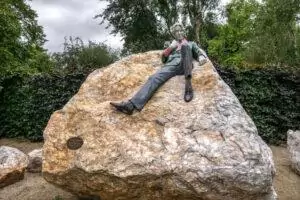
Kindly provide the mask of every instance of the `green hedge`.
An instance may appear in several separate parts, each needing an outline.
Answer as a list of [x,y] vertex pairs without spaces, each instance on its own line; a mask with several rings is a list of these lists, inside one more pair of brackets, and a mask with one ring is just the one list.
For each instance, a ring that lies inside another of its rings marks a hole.
[[265,141],[271,144],[279,144],[286,141],[286,134],[289,129],[298,130],[300,129],[300,119],[299,82],[299,74],[291,72],[284,72],[270,68],[268,69],[260,69],[238,72],[226,69],[227,68],[217,67],[219,73],[223,79],[231,88],[247,112],[251,117],[257,126],[259,134]]
[[34,141],[42,140],[42,134],[51,114],[56,110],[61,109],[66,103],[77,91],[87,75],[80,73],[75,74],[63,75],[51,75],[45,74],[28,77],[24,79],[17,76],[7,79],[2,82],[3,89],[0,94],[0,137],[24,137]]

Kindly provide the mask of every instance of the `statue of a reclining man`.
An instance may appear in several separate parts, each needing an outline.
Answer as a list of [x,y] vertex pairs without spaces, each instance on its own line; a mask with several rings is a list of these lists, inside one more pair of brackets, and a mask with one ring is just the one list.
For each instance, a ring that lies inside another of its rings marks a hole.
[[128,101],[119,103],[113,102],[109,103],[113,106],[119,111],[129,115],[131,115],[135,109],[136,110],[141,111],[147,102],[153,95],[158,88],[162,85],[169,79],[177,75],[185,75],[185,87],[184,100],[187,102],[191,101],[193,97],[193,90],[191,80],[192,79],[193,59],[199,61],[199,65],[203,65],[206,61],[207,56],[205,52],[197,46],[195,42],[188,41],[185,37],[183,26],[179,24],[175,24],[171,29],[171,33],[175,39],[170,45],[169,47],[164,50],[162,55],[162,59],[164,66],[154,74],[150,76],[146,83],[142,86],[140,90]]

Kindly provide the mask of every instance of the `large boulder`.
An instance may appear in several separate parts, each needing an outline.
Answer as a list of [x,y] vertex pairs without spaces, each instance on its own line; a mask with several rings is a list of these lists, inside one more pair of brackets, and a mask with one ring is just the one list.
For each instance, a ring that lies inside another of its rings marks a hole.
[[25,169],[28,163],[28,159],[26,155],[21,151],[15,148],[6,146],[1,146],[0,149],[0,188],[1,188],[14,183],[23,179],[24,177]]
[[44,147],[43,174],[45,179],[79,195],[90,195],[99,196],[103,200],[151,200],[156,199],[173,200],[200,199],[217,200],[222,199],[241,200],[274,199],[275,193],[272,186],[272,182],[275,171],[271,151],[258,134],[254,124],[230,89],[219,76],[210,62],[201,67],[194,63],[193,82],[195,98],[187,104],[183,99],[184,85],[184,76],[178,76],[171,79],[159,89],[141,112],[137,112],[130,116],[117,112],[109,105],[110,101],[128,99],[138,90],[148,77],[161,67],[160,57],[161,51],[153,51],[145,53],[133,55],[119,61],[107,67],[99,69],[90,74],[77,93],[62,109],[53,113],[44,132]]
[[299,130],[295,131],[289,130],[287,134],[287,143],[288,147],[289,157],[291,161],[291,166],[295,171],[296,173],[300,175],[300,132]]

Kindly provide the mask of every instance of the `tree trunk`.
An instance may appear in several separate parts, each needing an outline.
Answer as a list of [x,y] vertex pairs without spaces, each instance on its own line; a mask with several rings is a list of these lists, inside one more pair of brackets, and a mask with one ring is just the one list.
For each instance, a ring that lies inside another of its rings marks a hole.
[[195,42],[198,44],[200,44],[200,34],[199,36],[201,25],[201,19],[197,18],[195,20],[194,34]]

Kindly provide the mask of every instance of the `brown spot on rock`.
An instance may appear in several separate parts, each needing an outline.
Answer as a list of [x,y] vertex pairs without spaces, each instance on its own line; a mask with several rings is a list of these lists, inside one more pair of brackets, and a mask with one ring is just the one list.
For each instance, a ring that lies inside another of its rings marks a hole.
[[68,139],[67,143],[67,147],[72,150],[76,150],[80,148],[83,144],[83,139],[80,137],[73,137],[69,139]]

